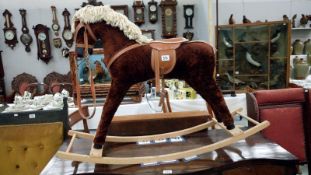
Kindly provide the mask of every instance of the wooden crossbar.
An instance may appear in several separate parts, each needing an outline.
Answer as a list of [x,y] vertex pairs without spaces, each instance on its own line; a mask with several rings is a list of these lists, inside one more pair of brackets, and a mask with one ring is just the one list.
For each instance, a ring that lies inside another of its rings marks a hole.
[[[147,141],[164,139],[169,138],[173,138],[178,136],[182,136],[197,132],[212,126],[216,124],[215,123],[214,121],[210,121],[193,127],[178,131],[171,132],[167,133],[151,135],[141,136],[107,136],[106,139],[107,142],[124,142],[122,143],[128,142],[132,142]],[[76,135],[80,138],[83,138],[91,140],[95,139],[93,134],[86,133],[70,130],[68,133],[68,135]]]

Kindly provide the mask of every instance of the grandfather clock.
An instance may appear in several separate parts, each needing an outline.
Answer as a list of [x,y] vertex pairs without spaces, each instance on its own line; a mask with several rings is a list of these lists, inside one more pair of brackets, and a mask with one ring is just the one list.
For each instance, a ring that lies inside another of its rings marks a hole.
[[5,92],[4,77],[4,72],[2,60],[2,56],[1,55],[2,51],[0,51],[0,103],[3,103],[5,100],[5,95],[6,97]]
[[177,1],[175,0],[161,0],[160,7],[161,7],[162,15],[162,37],[165,38],[171,38],[176,37],[177,33],[176,26],[176,9]]

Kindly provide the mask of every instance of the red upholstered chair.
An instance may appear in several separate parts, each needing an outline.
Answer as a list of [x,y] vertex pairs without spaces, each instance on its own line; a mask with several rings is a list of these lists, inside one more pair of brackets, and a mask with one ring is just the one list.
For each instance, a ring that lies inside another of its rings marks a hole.
[[309,90],[301,88],[290,88],[288,89],[266,90],[262,90],[251,93],[247,93],[246,97],[247,101],[247,112],[250,117],[258,121],[262,121],[266,120],[270,121],[271,125],[261,132],[265,137],[279,144],[298,158],[301,163],[308,163],[309,172],[311,172],[310,151],[311,146],[310,143],[310,134],[311,120],[310,105],[311,95]]

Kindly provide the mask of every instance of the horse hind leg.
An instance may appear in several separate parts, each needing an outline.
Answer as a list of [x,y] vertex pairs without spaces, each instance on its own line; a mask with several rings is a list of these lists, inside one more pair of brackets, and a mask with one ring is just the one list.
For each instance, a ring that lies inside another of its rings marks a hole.
[[199,93],[206,102],[210,105],[216,117],[217,121],[222,122],[223,122],[226,127],[226,128],[230,130],[235,128],[233,119],[226,104],[223,96],[214,79],[204,79],[204,81],[199,81],[199,79],[186,79],[186,82]]
[[93,146],[94,149],[102,149],[103,146],[105,142],[109,126],[117,109],[122,101],[126,93],[130,86],[131,85],[127,84],[117,81],[112,81],[110,89],[104,105],[100,121],[96,131],[95,137],[93,141],[94,145]]

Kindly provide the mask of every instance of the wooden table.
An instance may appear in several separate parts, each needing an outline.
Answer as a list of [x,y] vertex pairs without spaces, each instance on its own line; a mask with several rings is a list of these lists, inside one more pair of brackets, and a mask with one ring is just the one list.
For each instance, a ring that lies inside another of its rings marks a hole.
[[[198,158],[190,161],[180,160],[176,163],[162,164],[154,166],[128,165],[97,165],[86,163],[78,163],[59,159],[55,157],[52,159],[42,174],[71,174],[75,173],[80,174],[132,174],[146,174],[150,175],[159,174],[189,174],[198,175],[202,174],[215,175],[267,175],[294,175],[296,170],[297,158],[285,150],[280,146],[264,138],[259,133],[244,140],[242,140],[230,146],[208,153],[198,156]],[[142,156],[163,154],[191,149],[216,142],[228,136],[223,130],[210,130],[197,133],[184,137],[186,141],[177,143],[167,143],[147,145],[127,144],[109,144],[105,145],[104,154],[108,156]],[[75,144],[73,148],[73,152],[78,152],[84,154],[88,154],[91,144],[80,138]],[[60,149],[64,150],[64,146]]]

